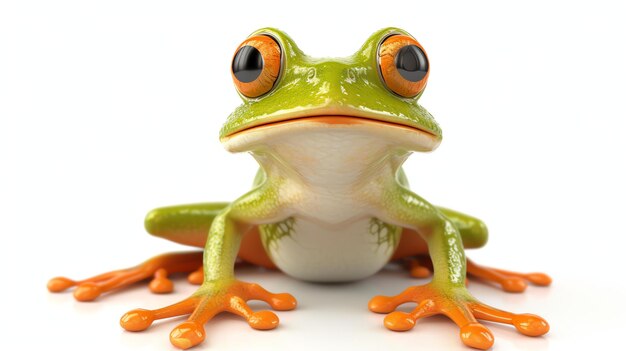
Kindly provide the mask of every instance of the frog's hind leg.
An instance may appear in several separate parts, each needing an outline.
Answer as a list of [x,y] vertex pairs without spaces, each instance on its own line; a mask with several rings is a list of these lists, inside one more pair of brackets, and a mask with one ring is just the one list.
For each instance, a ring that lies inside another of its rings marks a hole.
[[547,286],[551,284],[552,279],[547,275],[543,273],[523,273],[515,272],[479,265],[468,259],[467,260],[467,272],[468,276],[477,278],[481,280],[494,283],[500,286],[504,291],[511,292],[524,292],[529,282],[538,286]]
[[76,300],[83,301],[91,301],[95,299],[103,293],[122,288],[137,282],[151,278],[149,285],[150,290],[155,293],[168,293],[174,290],[172,281],[168,279],[168,275],[173,273],[192,272],[202,265],[202,251],[196,251],[194,252],[181,252],[164,254],[152,258],[137,266],[130,268],[112,271],[82,280],[76,281],[63,277],[58,277],[51,279],[48,283],[48,289],[52,292],[60,292],[72,287],[77,286],[73,293]]
[[[74,297],[80,301],[92,301],[103,293],[118,289],[146,279],[152,278],[149,286],[150,290],[156,293],[167,293],[173,291],[173,283],[168,278],[168,274],[186,272],[190,273],[188,278],[192,283],[201,284],[202,251],[196,252],[184,252],[163,254],[152,258],[134,267],[105,273],[87,279],[76,281],[63,277],[52,278],[48,283],[48,289],[52,292],[59,292],[75,286]],[[209,229],[216,215],[229,204],[226,203],[201,203],[195,204],[166,207],[156,209],[149,212],[145,220],[145,228],[152,235],[182,244],[201,248],[204,247]]]
[[[543,273],[520,273],[479,265],[468,259],[467,264],[467,273],[469,277],[497,284],[506,292],[523,292],[529,283],[540,286],[548,286],[551,282],[551,278]],[[412,277],[419,278],[428,278],[432,271],[432,264],[425,244],[416,233],[410,233],[409,229],[405,229],[398,249],[393,259],[404,259],[405,265]],[[481,220],[463,213],[445,208],[438,207],[442,214],[452,221],[459,231],[465,249],[482,247],[486,244],[488,237],[488,231],[486,226]]]
[[[529,282],[538,286],[546,286],[550,285],[552,280],[547,274],[541,273],[521,273],[479,265],[467,258],[467,273],[468,277],[494,283],[500,286],[505,292],[524,292]],[[421,279],[430,277],[432,270],[432,263],[428,255],[419,255],[415,256],[404,258],[405,267],[412,277]]]
[[[551,283],[551,279],[548,275],[541,273],[522,273],[514,272],[478,265],[468,259],[467,262],[467,273],[470,278],[477,278],[483,281],[491,282],[501,286],[504,291],[511,292],[523,292],[529,283],[540,286],[546,286]],[[449,209],[440,207],[439,209],[445,216],[451,220],[458,229],[463,240],[464,248],[479,248],[486,244],[488,237],[488,231],[486,226],[480,219]]]

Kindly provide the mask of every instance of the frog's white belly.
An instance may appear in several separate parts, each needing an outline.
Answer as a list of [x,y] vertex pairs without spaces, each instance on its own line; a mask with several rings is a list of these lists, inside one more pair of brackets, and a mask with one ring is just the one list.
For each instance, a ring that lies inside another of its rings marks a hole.
[[349,281],[365,278],[379,271],[389,260],[396,248],[399,237],[399,231],[394,227],[385,224],[374,218],[364,218],[348,223],[337,226],[321,226],[315,221],[300,217],[293,217],[274,226],[269,230],[262,230],[266,250],[274,263],[285,273],[299,279],[311,281]]
[[261,236],[268,255],[281,270],[296,278],[313,281],[346,281],[364,278],[377,272],[388,262],[396,248],[400,234],[400,228],[386,224],[376,218],[384,217],[385,202],[390,200],[382,195],[385,187],[395,181],[397,169],[409,153],[397,147],[398,133],[405,133],[403,129],[387,135],[384,127],[365,125],[345,125],[299,122],[282,133],[280,128],[267,128],[262,146],[252,152],[267,174],[267,184],[274,184],[278,189],[282,212],[276,220],[267,222],[260,227]]

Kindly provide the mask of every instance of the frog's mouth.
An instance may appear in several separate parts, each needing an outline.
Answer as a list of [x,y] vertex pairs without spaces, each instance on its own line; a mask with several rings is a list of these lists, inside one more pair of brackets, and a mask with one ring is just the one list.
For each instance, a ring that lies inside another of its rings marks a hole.
[[349,132],[354,131],[359,131],[371,134],[373,138],[377,137],[389,139],[394,144],[398,144],[404,148],[415,151],[433,151],[440,143],[441,137],[429,131],[417,126],[393,122],[368,116],[338,115],[325,115],[299,116],[292,116],[288,118],[267,119],[257,124],[248,125],[221,138],[221,142],[228,151],[235,152],[250,151],[256,146],[261,145],[268,141],[293,133],[324,128]]

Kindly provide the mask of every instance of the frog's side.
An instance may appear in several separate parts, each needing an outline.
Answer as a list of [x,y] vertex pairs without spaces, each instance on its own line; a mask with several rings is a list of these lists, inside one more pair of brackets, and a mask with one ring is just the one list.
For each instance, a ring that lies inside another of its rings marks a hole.
[[[173,286],[166,276],[174,272],[191,272],[189,280],[202,285],[193,296],[174,305],[156,310],[133,310],[122,317],[121,325],[129,331],[145,330],[156,319],[192,313],[188,321],[175,328],[170,335],[171,342],[182,349],[194,346],[204,339],[204,323],[221,311],[228,311],[246,318],[251,326],[258,329],[272,329],[279,323],[276,315],[267,311],[253,312],[244,301],[261,298],[277,310],[295,309],[296,300],[290,294],[271,294],[258,285],[235,280],[234,264],[237,259],[280,270],[297,278],[314,281],[341,281],[362,279],[375,273],[391,260],[408,259],[413,275],[422,277],[434,271],[432,282],[411,288],[394,297],[375,296],[368,305],[373,312],[389,313],[384,323],[391,330],[406,330],[412,328],[417,319],[439,313],[447,315],[461,328],[461,338],[467,346],[486,349],[493,345],[493,336],[476,318],[514,325],[523,334],[534,336],[545,334],[550,328],[542,318],[532,315],[517,315],[484,305],[468,293],[465,287],[465,272],[499,284],[507,291],[524,291],[527,280],[542,286],[551,281],[543,274],[523,274],[478,266],[465,259],[463,248],[480,247],[487,241],[487,227],[479,220],[458,212],[433,206],[409,190],[401,165],[412,151],[430,151],[437,147],[441,139],[441,131],[431,115],[417,103],[428,79],[428,61],[421,45],[407,33],[397,28],[387,28],[373,34],[355,55],[339,59],[315,59],[303,54],[286,34],[274,29],[266,28],[253,33],[238,49],[233,60],[233,78],[244,103],[230,115],[220,134],[224,146],[231,152],[249,151],[261,165],[252,190],[232,203],[213,203],[177,206],[154,210],[146,217],[146,228],[152,234],[187,245],[205,247],[203,264],[201,253],[175,253],[155,257],[134,268],[111,272],[79,282],[57,277],[48,284],[50,291],[60,291],[77,284],[74,294],[79,301],[92,300],[104,292],[151,277],[150,288],[156,292],[170,292]],[[412,313],[392,312],[404,302],[418,302]]]

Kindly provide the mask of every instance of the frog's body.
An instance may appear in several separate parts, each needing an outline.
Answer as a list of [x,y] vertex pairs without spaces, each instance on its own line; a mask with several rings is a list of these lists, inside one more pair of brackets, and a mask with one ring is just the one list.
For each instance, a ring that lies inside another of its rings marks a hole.
[[[380,136],[380,129],[367,124],[358,125],[337,123],[331,124],[317,121],[299,122],[297,126],[284,126],[285,131],[270,131],[275,134],[285,134],[267,138],[272,141],[263,147],[269,156],[257,155],[253,153],[267,174],[264,181],[277,183],[285,179],[281,185],[282,191],[300,199],[284,210],[289,218],[282,223],[289,223],[289,231],[279,238],[275,238],[277,229],[288,226],[274,224],[261,226],[260,230],[265,249],[275,264],[284,272],[297,278],[316,281],[340,281],[360,279],[374,274],[388,262],[397,246],[401,228],[385,225],[391,232],[381,234],[386,238],[380,242],[377,226],[380,221],[375,218],[378,210],[366,201],[366,193],[379,192],[385,182],[393,181],[402,157],[392,141]],[[341,121],[341,116],[335,119]]]
[[[393,312],[386,317],[385,324],[391,330],[408,330],[420,318],[439,313],[447,315],[461,328],[461,338],[466,345],[483,349],[491,347],[494,337],[476,318],[512,324],[522,333],[534,336],[546,333],[549,325],[541,318],[533,315],[517,315],[483,305],[465,290],[466,271],[480,278],[499,283],[506,291],[523,291],[527,280],[540,285],[549,285],[549,278],[541,274],[522,274],[478,266],[465,259],[464,248],[482,247],[487,239],[487,229],[480,220],[455,211],[433,206],[410,190],[401,166],[412,151],[433,151],[441,141],[441,131],[432,116],[416,102],[424,90],[429,71],[428,61],[421,45],[407,33],[397,28],[386,28],[372,35],[358,52],[345,59],[315,59],[305,55],[285,33],[267,27],[254,33],[238,49],[233,60],[232,72],[235,84],[245,102],[229,117],[220,134],[223,143],[230,152],[250,152],[261,166],[251,191],[231,203],[209,203],[161,208],[148,213],[145,228],[152,234],[180,243],[205,248],[203,265],[198,253],[169,254],[154,258],[133,269],[112,272],[79,282],[57,277],[48,284],[51,291],[59,291],[76,284],[75,297],[80,300],[92,300],[103,292],[152,276],[151,289],[156,292],[168,292],[173,288],[166,274],[181,271],[191,272],[190,281],[203,284],[197,293],[175,305],[152,311],[134,310],[122,317],[121,325],[127,330],[138,331],[147,328],[153,320],[194,312],[189,319],[170,334],[171,343],[182,348],[194,346],[204,339],[203,324],[219,312],[228,311],[244,317],[256,329],[272,329],[279,323],[277,317],[269,311],[253,312],[244,301],[251,299],[266,300],[274,309],[287,310],[296,307],[295,299],[290,294],[271,294],[257,285],[236,281],[233,267],[236,259],[280,270],[296,278],[312,281],[346,281],[360,279],[373,275],[389,262],[401,258],[410,259],[413,275],[422,277],[428,273],[426,266],[432,261],[433,279],[431,283],[408,289],[396,297],[374,297],[368,307],[378,313],[390,313],[400,304],[410,301],[420,303],[412,313]],[[431,258],[420,263],[415,257]]]

